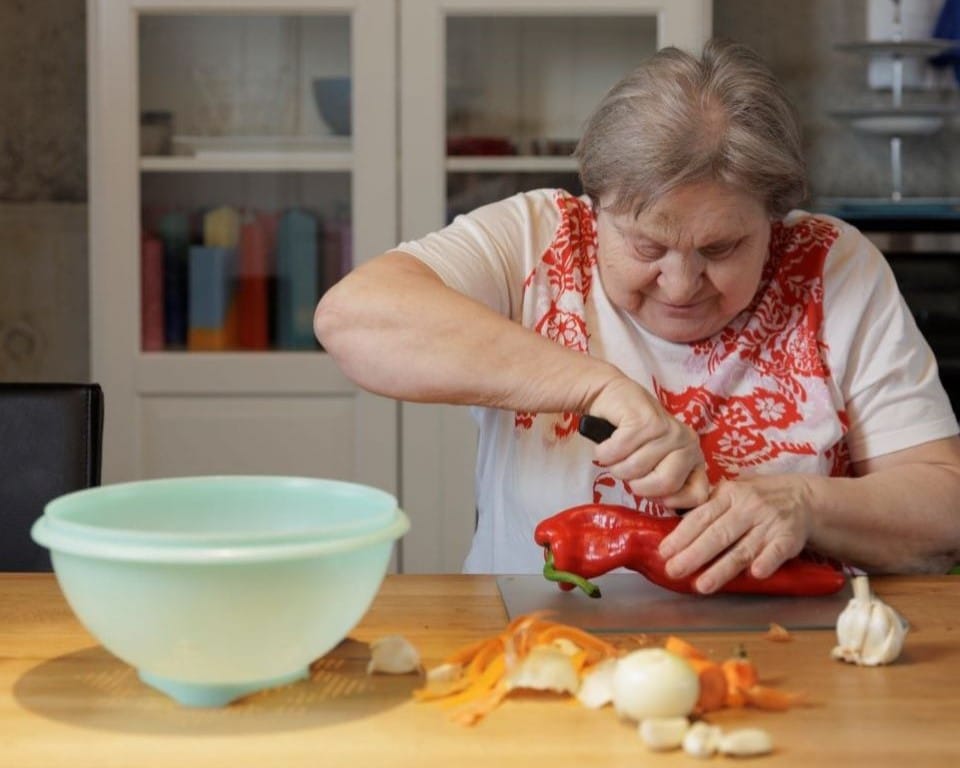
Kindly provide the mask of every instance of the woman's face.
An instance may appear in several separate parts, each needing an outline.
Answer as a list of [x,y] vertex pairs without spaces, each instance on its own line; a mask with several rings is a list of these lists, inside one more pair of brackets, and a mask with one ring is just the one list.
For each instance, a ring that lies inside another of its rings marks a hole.
[[636,217],[632,213],[613,214],[603,208],[610,200],[602,200],[598,219],[598,259],[600,276],[610,300],[653,334],[673,342],[693,342],[717,333],[750,304],[759,286],[770,237],[770,221],[761,200],[717,181],[705,181],[678,187]]

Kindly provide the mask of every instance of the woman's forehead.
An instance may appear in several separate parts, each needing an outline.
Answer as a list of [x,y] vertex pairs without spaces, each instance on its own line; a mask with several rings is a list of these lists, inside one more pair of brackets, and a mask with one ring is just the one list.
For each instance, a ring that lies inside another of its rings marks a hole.
[[662,207],[658,205],[643,211],[638,215],[628,214],[615,216],[614,221],[618,229],[626,235],[648,238],[664,245],[692,238],[701,242],[717,241],[733,237],[739,237],[765,220],[754,215],[755,211],[749,211],[739,206],[728,206]]
[[681,185],[668,190],[654,200],[639,198],[629,208],[619,209],[612,208],[618,198],[616,194],[605,195],[600,201],[601,209],[609,211],[620,221],[634,220],[643,222],[648,226],[656,226],[668,231],[672,228],[683,227],[691,220],[709,219],[719,221],[731,219],[741,221],[766,215],[764,201],[758,196],[724,182],[715,180],[702,180]]

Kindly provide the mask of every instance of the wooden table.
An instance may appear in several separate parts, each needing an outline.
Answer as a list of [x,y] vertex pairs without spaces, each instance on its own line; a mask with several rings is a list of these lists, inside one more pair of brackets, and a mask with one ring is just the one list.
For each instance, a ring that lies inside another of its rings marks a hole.
[[[0,575],[0,766],[14,768],[73,766],[295,767],[360,766],[537,766],[548,767],[705,765],[680,753],[647,753],[633,726],[619,720],[611,710],[589,711],[571,701],[537,697],[509,700],[473,729],[452,724],[439,704],[413,703],[409,693],[422,682],[418,676],[366,676],[367,642],[389,633],[401,633],[415,644],[429,666],[454,648],[502,629],[507,618],[493,577],[441,576],[389,576],[368,615],[345,642],[320,662],[311,680],[254,696],[224,709],[188,710],[141,684],[132,669],[106,652],[74,619],[51,575]],[[960,749],[960,577],[894,578],[874,579],[875,589],[913,624],[901,661],[885,668],[859,668],[831,660],[832,631],[796,632],[792,643],[774,643],[755,633],[692,633],[686,636],[719,657],[742,641],[766,680],[785,689],[809,691],[813,705],[784,713],[725,711],[711,718],[719,724],[761,726],[773,735],[778,753],[749,763],[782,766],[956,766]],[[717,758],[715,764],[730,764],[733,758]]]

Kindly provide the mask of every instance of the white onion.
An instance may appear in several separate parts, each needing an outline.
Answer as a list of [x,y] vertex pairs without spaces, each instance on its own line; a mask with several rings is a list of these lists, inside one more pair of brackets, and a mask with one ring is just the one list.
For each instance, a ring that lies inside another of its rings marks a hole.
[[610,658],[599,663],[583,677],[580,687],[576,695],[581,704],[591,709],[598,709],[610,703],[613,698],[613,677],[617,664],[617,659]]
[[508,675],[506,681],[509,690],[520,688],[535,690],[546,690],[561,693],[576,693],[580,683],[577,672],[572,663],[570,656],[554,646],[541,645],[533,648]]
[[699,680],[697,674],[687,662],[678,656],[659,647],[635,651],[619,659],[613,675],[613,705],[619,715],[638,721],[651,717],[684,717],[691,713],[699,697]]

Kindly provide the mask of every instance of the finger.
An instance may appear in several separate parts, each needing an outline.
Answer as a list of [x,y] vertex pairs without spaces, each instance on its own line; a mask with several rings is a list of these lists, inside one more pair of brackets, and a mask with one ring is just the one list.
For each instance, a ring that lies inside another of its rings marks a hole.
[[753,577],[760,579],[768,578],[787,560],[797,555],[802,549],[805,542],[796,537],[780,536],[766,543],[751,565],[750,572]]
[[[594,452],[596,460],[603,465],[612,468],[630,460],[634,455],[646,448],[648,453],[658,451],[654,446],[659,446],[659,454],[657,460],[651,461],[647,458],[648,465],[643,472],[632,475],[644,474],[655,466],[660,457],[676,446],[668,442],[671,438],[669,424],[660,419],[652,418],[641,424],[636,422],[621,423],[607,439],[598,444]],[[641,462],[645,459],[645,455],[640,455],[637,460]]]
[[628,481],[632,481],[644,478],[652,474],[661,462],[673,453],[678,451],[689,450],[691,446],[684,445],[670,436],[665,436],[642,443],[638,440],[635,445],[630,446],[625,453],[619,454],[619,458],[610,460],[606,467],[614,476]]
[[665,507],[676,510],[691,510],[705,503],[710,497],[710,486],[705,466],[700,465],[691,472],[682,488],[677,493],[663,497],[657,500]]
[[702,505],[690,510],[684,517],[676,528],[662,540],[658,548],[658,552],[664,559],[668,560],[689,546],[706,530],[708,526],[724,512],[724,502],[718,498],[712,498]]
[[[729,506],[723,505],[721,514],[710,512],[715,518],[691,543],[671,557],[666,564],[667,574],[674,578],[683,578],[703,567],[723,554],[744,536],[752,527],[750,518],[731,512]],[[693,513],[688,513],[681,525],[686,524]],[[694,523],[696,519],[688,521]]]
[[739,574],[750,568],[761,551],[764,545],[762,532],[754,529],[731,546],[710,565],[695,581],[694,588],[702,594],[708,594],[714,592]]
[[644,475],[627,481],[631,491],[638,496],[661,499],[679,493],[693,470],[704,462],[698,445],[689,445],[681,449],[673,451],[665,456],[654,468]]

